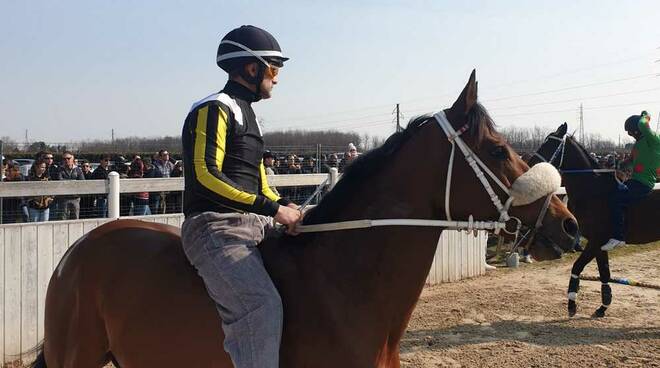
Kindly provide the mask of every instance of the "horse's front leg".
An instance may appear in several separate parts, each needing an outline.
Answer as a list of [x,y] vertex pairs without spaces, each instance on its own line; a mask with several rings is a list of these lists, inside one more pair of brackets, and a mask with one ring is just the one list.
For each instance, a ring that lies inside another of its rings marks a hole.
[[601,295],[602,305],[593,313],[592,317],[600,318],[605,316],[605,313],[612,301],[612,291],[609,283],[611,275],[609,267],[608,252],[603,251],[599,251],[596,256],[597,263],[599,272],[599,276],[601,283]]
[[579,276],[584,269],[584,268],[596,255],[595,248],[590,246],[591,242],[587,244],[584,250],[575,262],[572,268],[568,288],[568,311],[569,317],[573,317],[577,311],[577,306],[576,302],[579,289]]

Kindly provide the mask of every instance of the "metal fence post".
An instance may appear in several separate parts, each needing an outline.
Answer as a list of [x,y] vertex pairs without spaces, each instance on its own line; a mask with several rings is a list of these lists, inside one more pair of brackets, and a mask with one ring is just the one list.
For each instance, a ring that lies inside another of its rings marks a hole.
[[120,177],[118,173],[113,171],[108,174],[108,218],[120,218]]
[[338,180],[338,169],[336,168],[330,168],[329,171],[328,176],[329,174],[329,189],[332,189],[337,182]]
[[[0,161],[3,161],[3,162],[0,163],[0,181],[2,181],[4,177],[4,159],[5,159],[4,154],[4,149],[3,142],[4,141],[0,140]],[[4,198],[0,196],[0,224],[4,223],[3,222],[3,208]]]

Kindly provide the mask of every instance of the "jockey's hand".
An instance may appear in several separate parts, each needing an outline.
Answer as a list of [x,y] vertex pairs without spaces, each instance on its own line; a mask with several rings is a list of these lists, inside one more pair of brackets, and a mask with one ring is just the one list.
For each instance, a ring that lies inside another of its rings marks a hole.
[[275,216],[275,220],[279,223],[287,226],[287,234],[292,235],[299,235],[295,230],[295,225],[301,220],[302,216],[301,212],[297,208],[292,208],[288,205],[286,206],[279,206],[277,214]]
[[619,181],[624,182],[627,180],[627,175],[624,171],[616,170],[615,174]]

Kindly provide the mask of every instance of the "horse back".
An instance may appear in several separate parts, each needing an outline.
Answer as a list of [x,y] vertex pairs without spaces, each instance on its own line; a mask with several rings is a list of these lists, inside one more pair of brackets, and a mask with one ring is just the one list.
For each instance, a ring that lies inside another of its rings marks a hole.
[[[197,272],[189,263],[182,249],[179,230],[172,226],[132,220],[119,220],[105,224],[85,235],[69,249],[52,276],[46,302],[45,343],[51,342],[51,350],[60,350],[55,355],[62,356],[61,350],[77,346],[89,351],[102,350],[113,353],[118,362],[128,366],[159,366],[165,363],[170,366],[232,367],[229,358],[222,348],[223,337],[220,318]],[[88,339],[89,335],[102,336],[106,339]],[[93,342],[97,345],[104,342],[106,346],[84,346]],[[153,355],[157,351],[168,352],[165,356]],[[66,326],[86,326],[77,330]]]
[[629,208],[626,215],[627,233],[627,242],[635,244],[641,244],[656,241],[660,239],[660,190],[654,190],[648,197]]

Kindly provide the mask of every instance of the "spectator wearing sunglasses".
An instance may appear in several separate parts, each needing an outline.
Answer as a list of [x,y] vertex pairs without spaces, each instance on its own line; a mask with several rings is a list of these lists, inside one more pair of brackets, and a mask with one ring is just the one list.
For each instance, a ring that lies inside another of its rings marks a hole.
[[59,174],[59,166],[55,164],[53,153],[48,151],[42,151],[37,154],[36,161],[43,160],[46,164],[46,174],[49,178],[49,180],[58,180]]
[[[80,195],[75,195],[58,196],[58,217],[62,220],[80,219]],[[63,159],[62,166],[59,168],[57,180],[85,180],[85,177],[80,167],[75,165],[75,158],[72,152],[66,150],[63,154]]]

